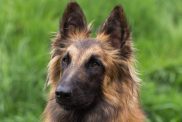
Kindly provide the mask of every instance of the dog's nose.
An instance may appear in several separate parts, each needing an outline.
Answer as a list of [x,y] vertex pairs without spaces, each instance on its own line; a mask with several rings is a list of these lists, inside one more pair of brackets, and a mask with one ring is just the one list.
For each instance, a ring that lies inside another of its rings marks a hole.
[[59,101],[69,99],[71,96],[71,88],[67,86],[65,86],[59,85],[56,90],[55,95],[56,95],[56,99]]

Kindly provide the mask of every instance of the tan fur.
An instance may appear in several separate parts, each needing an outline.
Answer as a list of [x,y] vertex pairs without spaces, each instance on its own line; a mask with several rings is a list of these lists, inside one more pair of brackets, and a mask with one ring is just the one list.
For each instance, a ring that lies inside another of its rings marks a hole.
[[[57,104],[55,100],[55,92],[58,82],[61,78],[61,71],[60,62],[65,54],[66,51],[69,51],[72,59],[72,65],[79,66],[85,62],[91,55],[95,54],[99,55],[99,58],[102,62],[106,70],[103,81],[102,85],[102,89],[104,101],[100,102],[93,110],[89,111],[89,114],[84,116],[83,122],[145,122],[145,115],[140,107],[139,94],[140,84],[140,80],[134,66],[135,61],[133,55],[133,47],[131,41],[131,36],[125,40],[127,42],[123,45],[127,48],[131,49],[132,54],[126,57],[120,55],[120,50],[115,48],[110,44],[109,40],[111,40],[110,36],[103,32],[99,33],[95,39],[89,38],[90,31],[90,27],[82,30],[77,30],[70,32],[66,39],[62,37],[60,33],[57,34],[55,39],[54,39],[52,44],[51,59],[48,66],[48,75],[49,79],[48,84],[50,84],[51,89],[49,93],[48,102],[43,114],[43,122],[68,122],[69,118],[73,117],[75,113],[66,111]],[[75,45],[82,41],[86,41],[90,39],[98,43],[86,49],[77,48]],[[59,46],[63,43],[64,41],[64,46]],[[74,69],[70,73],[77,71]],[[131,35],[127,33],[127,36]]]
[[[144,118],[145,118],[142,111],[140,110],[138,96],[139,85],[140,81],[133,67],[133,59],[130,59],[126,61],[120,59],[117,54],[118,54],[118,50],[115,50],[110,46],[104,43],[103,44],[104,40],[100,41],[103,48],[104,49],[101,49],[97,46],[93,47],[85,52],[82,52],[82,56],[81,59],[78,59],[79,49],[78,49],[72,45],[68,46],[65,50],[69,50],[71,54],[72,53],[74,62],[77,62],[79,66],[85,60],[89,57],[89,55],[93,54],[93,52],[102,56],[101,58],[107,70],[106,76],[104,81],[103,90],[105,96],[105,100],[110,104],[114,106],[118,109],[118,113],[117,111],[118,116],[115,118],[113,118],[112,122],[144,122]],[[50,93],[49,99],[52,99],[54,96],[54,92],[57,80],[55,75],[55,69],[57,69],[57,62],[60,60],[61,56],[56,56],[50,61],[49,66],[50,81],[52,84],[52,89]],[[117,66],[118,64],[123,65],[123,73],[127,76],[122,79],[127,81],[125,81],[117,82],[110,82],[113,80],[118,80],[120,79],[115,79],[117,76]],[[45,122],[53,122],[49,120],[49,116],[45,116]],[[103,110],[109,115],[112,110],[106,109]],[[92,122],[93,117],[89,119],[88,122]],[[102,35],[102,39],[108,37],[106,36]],[[48,113],[47,112],[46,110],[44,114]],[[60,79],[60,76],[56,76],[59,77]],[[124,68],[127,67],[126,69]]]
[[104,34],[106,33],[99,33],[96,38],[97,40],[104,41],[104,42],[108,40],[109,36],[109,35]]

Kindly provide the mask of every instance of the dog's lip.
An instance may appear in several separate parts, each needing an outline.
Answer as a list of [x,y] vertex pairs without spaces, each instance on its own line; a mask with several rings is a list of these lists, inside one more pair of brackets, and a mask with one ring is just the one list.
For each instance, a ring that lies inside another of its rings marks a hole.
[[91,103],[89,101],[89,103],[75,104],[73,102],[69,101],[60,101],[56,100],[57,104],[61,105],[59,106],[66,110],[79,110],[88,108]]
[[62,100],[56,99],[56,102],[62,105],[65,105],[70,103],[70,100],[68,100],[60,99]]
[[66,103],[66,101],[62,101],[56,100],[57,104],[58,104],[63,108],[66,110],[70,110],[74,108],[76,107],[70,103],[72,102],[67,101]]

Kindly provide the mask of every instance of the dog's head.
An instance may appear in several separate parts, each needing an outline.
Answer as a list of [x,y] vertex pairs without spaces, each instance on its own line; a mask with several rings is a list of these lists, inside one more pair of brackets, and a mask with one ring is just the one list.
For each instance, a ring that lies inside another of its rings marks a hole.
[[131,56],[132,51],[130,41],[130,35],[129,28],[126,21],[123,10],[121,6],[117,6],[114,8],[104,24],[101,27],[98,33],[96,38],[89,37],[90,29],[87,25],[85,17],[81,9],[77,3],[73,2],[69,3],[63,15],[62,19],[60,23],[60,29],[55,40],[52,45],[52,58],[49,65],[49,79],[48,83],[51,84],[52,90],[52,94],[56,99],[57,103],[67,110],[72,109],[83,109],[88,107],[96,103],[104,98],[103,87],[109,85],[110,82],[118,81],[123,78],[125,73],[128,68],[124,65]]

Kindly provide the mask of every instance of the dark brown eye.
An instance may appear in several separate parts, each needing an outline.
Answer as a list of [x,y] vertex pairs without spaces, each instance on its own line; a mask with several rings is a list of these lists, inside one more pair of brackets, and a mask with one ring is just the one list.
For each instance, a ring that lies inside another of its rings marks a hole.
[[101,62],[96,58],[94,56],[92,57],[91,57],[88,63],[88,67],[91,68],[96,68],[101,66]]
[[70,64],[71,60],[69,54],[66,54],[62,59],[62,67],[64,68]]
[[96,61],[92,61],[89,63],[89,67],[97,67],[101,65]]

